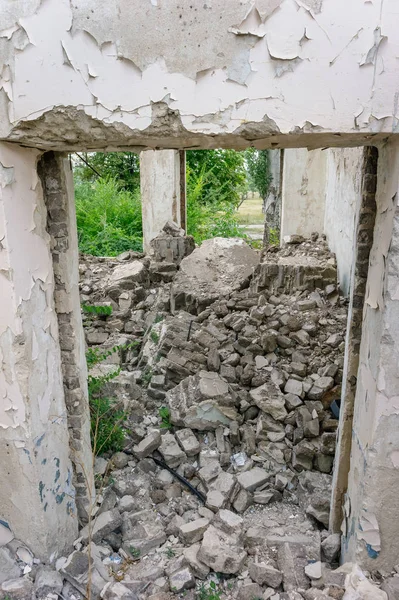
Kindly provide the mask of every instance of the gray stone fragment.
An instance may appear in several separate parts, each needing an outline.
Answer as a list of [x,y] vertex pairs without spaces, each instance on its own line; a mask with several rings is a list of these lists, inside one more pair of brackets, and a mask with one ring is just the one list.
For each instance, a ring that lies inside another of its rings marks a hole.
[[177,594],[185,590],[190,589],[195,587],[195,579],[192,572],[190,567],[186,566],[176,571],[169,576],[169,582],[170,590]]
[[174,468],[178,466],[182,462],[186,459],[186,454],[180,447],[177,442],[173,434],[168,433],[163,435],[161,444],[158,449],[163,458],[168,466]]
[[56,594],[60,594],[62,590],[63,586],[63,580],[62,576],[58,572],[47,567],[41,567],[37,572],[35,580],[35,590],[36,598],[44,598],[50,593]]
[[261,587],[256,583],[244,583],[238,590],[238,594],[237,596],[238,600],[252,600],[259,599],[263,598],[263,591]]
[[244,489],[249,492],[252,492],[265,483],[270,479],[271,475],[264,470],[259,467],[255,467],[248,471],[241,473],[237,476],[237,480]]
[[178,534],[181,540],[186,544],[192,544],[198,542],[202,539],[205,532],[209,524],[209,520],[204,518],[199,519],[183,524],[178,527]]
[[151,454],[160,446],[161,442],[161,435],[160,431],[153,431],[143,439],[140,443],[133,447],[133,452],[137,457],[141,459],[145,458]]
[[194,434],[191,429],[182,429],[176,431],[175,436],[178,442],[183,450],[187,456],[194,456],[198,454],[200,450],[200,444],[198,440]]
[[0,548],[0,584],[7,580],[19,578],[21,572],[16,560],[12,557],[11,553],[7,548],[3,547],[4,548]]
[[279,421],[283,421],[287,415],[287,412],[285,408],[285,400],[283,395],[277,385],[270,381],[250,391],[250,395],[255,404],[264,412],[268,414],[276,420]]
[[252,580],[261,585],[266,585],[271,587],[276,588],[280,586],[282,581],[282,573],[277,569],[263,562],[259,562],[261,563],[251,561],[248,566],[249,574]]
[[200,548],[200,544],[198,543],[192,545],[184,550],[183,554],[191,569],[195,577],[201,579],[205,579],[209,573],[210,568],[199,560],[198,553]]
[[116,452],[112,457],[112,462],[117,469],[121,469],[127,466],[129,459],[128,455],[123,452]]
[[197,557],[216,572],[231,574],[235,574],[239,572],[243,565],[246,558],[246,553],[243,548],[239,535],[235,534],[226,534],[212,525],[210,525],[206,531]]
[[32,580],[28,577],[20,577],[20,578],[8,580],[2,583],[0,597],[4,598],[4,600],[12,599],[13,600],[32,600],[33,594],[33,584]]
[[339,555],[341,546],[341,538],[340,534],[336,533],[335,534],[331,534],[322,542],[321,547],[323,551],[325,558],[328,562],[332,562],[336,561]]

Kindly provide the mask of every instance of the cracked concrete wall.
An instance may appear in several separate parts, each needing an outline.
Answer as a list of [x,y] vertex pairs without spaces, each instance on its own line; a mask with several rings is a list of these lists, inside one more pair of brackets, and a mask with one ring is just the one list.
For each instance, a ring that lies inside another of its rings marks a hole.
[[69,437],[70,455],[73,467],[73,483],[76,493],[76,502],[79,516],[83,522],[88,520],[89,509],[94,497],[93,458],[90,436],[90,417],[87,382],[87,370],[85,352],[85,342],[82,324],[79,289],[79,258],[77,229],[72,170],[68,158],[59,153],[47,152],[41,158],[38,165],[38,171],[44,192],[44,198],[47,210],[47,230],[51,238],[50,243],[53,261],[55,309],[57,314],[61,355],[61,361]]
[[296,234],[308,237],[314,232],[324,233],[325,194],[327,167],[327,156],[324,150],[291,149],[284,151],[282,193],[282,204],[280,237],[283,242],[285,236]]
[[397,533],[399,508],[399,394],[398,364],[399,360],[399,250],[399,208],[398,203],[399,145],[392,143],[379,148],[376,200],[377,209],[373,244],[370,257],[363,316],[362,334],[352,434],[351,464],[348,487],[344,509],[344,516],[343,560],[356,560],[369,570],[383,569],[388,572],[394,568],[399,554],[399,537]]
[[361,184],[362,180],[363,148],[346,148],[342,149],[330,149],[326,151],[327,160],[326,179],[324,229],[330,248],[336,255],[340,287],[345,296],[348,296],[354,259],[355,243],[355,223],[361,200]]
[[2,2],[0,8],[0,139],[18,141],[46,149],[134,148],[227,147],[315,147],[371,144],[397,131],[399,87],[396,75],[399,20],[396,0],[321,0],[315,3],[308,0],[224,0],[175,4],[175,0],[111,0],[100,5],[94,0],[26,0],[16,3]]
[[14,144],[0,143],[0,296],[2,301],[0,315],[0,456],[0,518],[11,530],[16,537],[26,543],[39,559],[47,560],[70,548],[77,534],[78,525],[72,478],[72,467],[69,457],[67,418],[64,397],[57,320],[54,303],[54,278],[49,236],[46,230],[46,208],[36,168],[40,154],[37,150],[22,148]]
[[174,221],[177,225],[181,226],[180,201],[180,152],[175,150],[148,150],[140,153],[140,178],[142,213],[143,229],[143,246],[144,252],[151,252],[150,243],[161,231],[167,221]]

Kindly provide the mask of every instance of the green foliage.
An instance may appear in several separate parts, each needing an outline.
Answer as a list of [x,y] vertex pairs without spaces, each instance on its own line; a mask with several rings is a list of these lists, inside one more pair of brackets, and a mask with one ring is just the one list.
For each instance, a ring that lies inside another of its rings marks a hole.
[[[91,416],[91,437],[93,452],[96,456],[109,451],[116,452],[123,449],[125,436],[124,432],[121,426],[126,415],[123,411],[119,409],[114,399],[102,396],[102,392],[104,385],[119,375],[121,368],[117,368],[109,373],[102,375],[94,376],[89,373],[88,378],[89,403]],[[100,363],[115,352],[119,352],[135,344],[130,344],[127,346],[116,346],[106,351],[101,352],[98,348],[89,348],[86,354],[86,358],[89,371],[96,365]]]
[[170,411],[168,407],[164,406],[160,408],[158,412],[161,419],[161,423],[160,427],[166,429],[171,429],[172,425],[170,419]]
[[152,341],[156,344],[158,343],[160,337],[158,333],[154,330],[151,330],[150,335]]
[[133,546],[129,546],[129,551],[133,559],[137,560],[140,558],[141,554],[141,550]]
[[269,150],[257,150],[253,148],[250,148],[245,151],[245,158],[248,172],[250,189],[254,191],[258,191],[262,199],[266,198],[272,179],[270,171],[270,165]]
[[80,252],[99,256],[114,256],[128,250],[142,251],[142,226],[141,205],[138,190],[134,193],[123,189],[115,179],[98,179],[93,182],[86,181],[82,182],[77,177],[75,185],[76,211]]
[[270,228],[269,233],[269,244],[279,246],[280,242],[280,238],[278,229]]
[[204,191],[206,184],[207,174],[201,171],[198,175],[189,169],[187,171],[187,233],[193,236],[195,240],[199,245],[203,240],[215,237],[246,237],[237,220],[236,205],[222,196],[219,201],[213,196],[209,203],[204,203]]
[[115,452],[123,450],[124,445],[125,435],[121,425],[125,417],[125,413],[117,408],[114,400],[102,397],[96,398],[90,398],[91,426],[91,435],[93,451],[95,455],[99,455],[109,451]]
[[210,580],[208,587],[203,583],[200,587],[198,591],[197,596],[198,600],[220,600],[220,593],[219,588],[215,581]]
[[[140,174],[139,155],[131,152],[115,152],[107,153],[97,152],[95,153],[82,153],[85,159],[99,174],[100,178],[110,178],[115,180],[120,185],[120,189],[126,190],[134,193],[140,188]],[[75,174],[82,181],[94,182],[99,177],[96,173],[75,155],[76,161]]]
[[144,387],[148,387],[149,384],[151,380],[153,373],[153,371],[151,367],[147,366],[143,372],[141,377],[142,381]]
[[239,204],[240,199],[240,195],[246,186],[246,174],[244,154],[233,150],[215,149],[217,150],[191,150],[186,152],[187,179],[187,190],[188,196],[191,192],[191,185],[196,182],[190,181],[189,174],[193,174],[195,178],[201,178],[201,186],[200,193],[196,192],[196,201],[203,205],[218,205],[221,203],[228,203],[235,207]]
[[84,313],[93,315],[104,316],[108,316],[112,314],[112,306],[109,305],[101,306],[82,304],[82,309]]
[[171,547],[167,547],[165,551],[165,554],[168,559],[170,559],[174,558],[176,554],[174,549]]

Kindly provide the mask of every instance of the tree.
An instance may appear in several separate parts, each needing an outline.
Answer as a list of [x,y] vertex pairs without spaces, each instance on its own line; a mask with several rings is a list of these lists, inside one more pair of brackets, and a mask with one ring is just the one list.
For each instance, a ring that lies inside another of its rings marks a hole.
[[[201,176],[203,179],[201,194],[197,196],[197,201],[202,204],[218,204],[226,202],[238,207],[240,199],[240,194],[245,188],[247,177],[244,154],[233,150],[215,149],[217,150],[191,150],[186,152],[186,159],[187,171],[193,174],[197,177]],[[187,187],[189,188],[191,177],[187,176]]]
[[267,196],[272,178],[270,171],[270,167],[269,150],[257,150],[253,148],[250,148],[245,151],[245,158],[247,166],[250,186],[253,191],[258,191],[260,196],[264,201]]
[[85,159],[93,168],[91,168],[81,160],[76,164],[75,171],[76,176],[83,181],[95,181],[99,176],[105,179],[113,179],[118,183],[120,189],[135,192],[140,188],[140,172],[139,155],[132,152],[111,152],[109,153],[95,152],[82,155]]

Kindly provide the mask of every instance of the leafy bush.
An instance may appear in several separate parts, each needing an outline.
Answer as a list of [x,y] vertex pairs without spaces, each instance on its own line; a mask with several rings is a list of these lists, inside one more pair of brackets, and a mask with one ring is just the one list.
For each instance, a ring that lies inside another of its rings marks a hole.
[[124,251],[131,250],[142,251],[142,222],[140,196],[138,192],[133,193],[122,189],[119,183],[114,179],[104,179],[100,178],[93,182],[82,181],[77,178],[75,185],[76,209],[77,223],[80,252],[99,256],[115,256]]
[[103,351],[93,348],[89,348],[86,355],[86,359],[89,372],[88,381],[89,402],[91,417],[91,435],[92,447],[94,455],[99,455],[109,451],[116,452],[123,449],[125,435],[121,426],[126,414],[118,406],[114,399],[102,396],[102,390],[105,384],[119,375],[120,369],[118,368],[107,374],[96,376],[90,375],[90,370],[96,365],[100,363],[113,353],[121,351],[125,347],[119,346],[115,346],[107,351]]
[[218,201],[213,195],[208,203],[204,203],[204,191],[209,173],[202,169],[199,175],[187,168],[187,233],[193,236],[197,244],[204,240],[215,237],[238,237],[245,238],[245,235],[237,220],[236,207],[235,203],[230,202],[229,199],[222,195]]
[[92,305],[82,304],[82,309],[84,313],[92,315],[103,316],[108,316],[112,314],[112,306],[110,305],[106,305],[102,306]]

